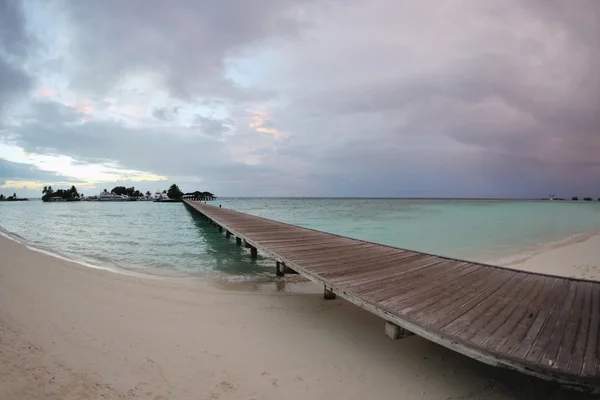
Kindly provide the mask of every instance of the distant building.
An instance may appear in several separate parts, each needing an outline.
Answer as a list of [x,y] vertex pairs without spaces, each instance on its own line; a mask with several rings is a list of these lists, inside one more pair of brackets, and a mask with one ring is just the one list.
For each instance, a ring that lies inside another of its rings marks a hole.
[[195,200],[202,201],[211,201],[217,198],[218,197],[209,192],[205,192],[195,191],[196,192],[186,193],[182,196],[182,198]]

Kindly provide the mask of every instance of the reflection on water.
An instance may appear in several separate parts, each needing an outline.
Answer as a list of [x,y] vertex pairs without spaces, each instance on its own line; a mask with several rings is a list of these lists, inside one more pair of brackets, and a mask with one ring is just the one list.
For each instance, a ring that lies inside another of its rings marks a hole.
[[204,251],[209,257],[213,265],[214,270],[232,275],[253,274],[264,274],[269,273],[273,276],[275,261],[258,253],[258,258],[252,258],[249,251],[242,246],[235,245],[235,236],[227,239],[225,235],[196,212],[191,210],[186,207],[196,228],[200,240],[204,245]]

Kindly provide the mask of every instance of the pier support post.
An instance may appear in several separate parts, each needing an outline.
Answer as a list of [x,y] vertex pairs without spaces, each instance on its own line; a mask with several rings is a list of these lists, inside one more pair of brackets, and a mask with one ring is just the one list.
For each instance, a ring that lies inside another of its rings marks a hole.
[[278,260],[276,263],[276,276],[284,276],[285,274],[284,267],[285,269],[285,264],[281,263]]
[[324,299],[327,300],[331,300],[336,299],[336,295],[329,287],[328,289],[325,285],[324,290]]
[[242,242],[242,239],[240,237],[236,237],[236,245],[241,246]]
[[219,232],[222,232],[223,230],[222,226],[219,225],[218,228]]
[[410,336],[414,335],[413,333],[405,329],[400,327],[392,322],[386,321],[385,330],[385,335],[389,337],[390,339],[395,340],[401,339]]
[[282,263],[282,270],[284,274],[298,274],[298,272],[288,267],[287,266],[285,263]]
[[228,240],[231,236],[231,232],[227,230],[226,231],[225,235]]
[[251,257],[253,258],[257,258],[257,248],[252,246],[250,246],[251,253]]

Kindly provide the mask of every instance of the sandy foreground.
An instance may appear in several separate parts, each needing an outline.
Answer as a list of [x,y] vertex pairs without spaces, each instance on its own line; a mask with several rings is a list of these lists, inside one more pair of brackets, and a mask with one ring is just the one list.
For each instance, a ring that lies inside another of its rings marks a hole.
[[324,301],[318,287],[310,283],[302,284],[300,290],[277,292],[283,283],[275,281],[261,288],[243,287],[224,289],[196,278],[131,276],[85,267],[29,250],[19,243],[0,237],[0,399],[299,399],[574,399],[591,398],[587,394],[564,390],[555,385],[511,371],[490,367],[415,336],[397,341],[388,340],[383,333],[384,321],[342,300]]

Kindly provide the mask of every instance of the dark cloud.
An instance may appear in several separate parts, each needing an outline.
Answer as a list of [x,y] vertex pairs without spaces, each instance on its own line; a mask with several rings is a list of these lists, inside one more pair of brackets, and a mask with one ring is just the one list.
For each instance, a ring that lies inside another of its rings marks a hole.
[[156,108],[152,111],[152,115],[155,119],[163,121],[166,121],[171,120],[177,116],[179,112],[179,107],[174,106],[176,107],[160,107]]
[[23,12],[23,2],[16,0],[0,0],[0,49],[3,49],[6,53],[22,55],[26,53],[30,38],[25,26],[26,22]]
[[14,102],[17,97],[26,93],[31,88],[32,84],[31,78],[23,71],[14,67],[6,61],[0,56],[0,116],[8,105]]
[[216,137],[221,137],[225,133],[231,131],[232,127],[235,126],[235,122],[231,119],[219,119],[204,117],[200,115],[196,115],[194,119],[195,124],[193,127],[202,133],[209,136]]
[[28,74],[22,69],[19,63],[26,56],[28,47],[31,40],[26,30],[22,6],[22,2],[14,0],[0,0],[0,117],[4,109],[11,103],[15,101],[17,97],[26,93],[32,87],[32,81]]

